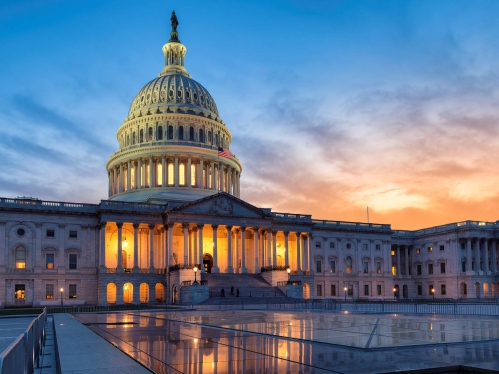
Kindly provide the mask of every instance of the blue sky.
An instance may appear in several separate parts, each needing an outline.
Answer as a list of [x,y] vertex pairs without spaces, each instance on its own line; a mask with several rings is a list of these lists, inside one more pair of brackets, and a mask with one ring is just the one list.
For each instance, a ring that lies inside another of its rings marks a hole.
[[345,220],[365,220],[365,205],[370,206],[372,220],[391,223],[394,227],[413,228],[467,219],[497,220],[497,188],[498,137],[499,1],[402,1],[108,1],[18,1],[0,5],[0,149],[0,197],[35,196],[42,199],[98,203],[107,194],[106,160],[117,147],[116,134],[136,93],[163,69],[162,47],[169,39],[171,10],[177,11],[180,39],[187,46],[186,69],[209,90],[234,137],[231,149],[243,162],[242,197],[253,204],[281,211],[313,214],[317,218]]

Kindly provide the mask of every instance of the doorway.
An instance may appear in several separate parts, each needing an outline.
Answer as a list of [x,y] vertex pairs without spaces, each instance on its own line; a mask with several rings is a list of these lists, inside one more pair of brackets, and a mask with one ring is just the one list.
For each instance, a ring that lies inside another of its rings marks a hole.
[[211,272],[213,265],[213,257],[209,254],[205,253],[203,257],[203,263],[204,269],[206,273],[211,273]]

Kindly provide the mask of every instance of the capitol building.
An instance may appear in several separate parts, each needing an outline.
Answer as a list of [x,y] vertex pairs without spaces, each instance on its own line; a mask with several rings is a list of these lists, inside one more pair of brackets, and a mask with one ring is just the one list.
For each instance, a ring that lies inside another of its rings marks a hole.
[[413,231],[393,230],[389,224],[382,224],[315,219],[311,215],[277,211],[259,207],[240,199],[243,166],[231,148],[232,137],[229,127],[221,118],[215,101],[206,88],[193,79],[186,68],[186,48],[179,39],[177,18],[173,12],[170,39],[163,47],[164,67],[156,78],[145,84],[131,102],[130,108],[117,132],[118,150],[111,155],[106,165],[108,180],[108,199],[95,204],[47,201],[29,198],[0,198],[0,307],[20,305],[50,305],[117,304],[206,302],[219,295],[219,284],[225,280],[228,289],[239,281],[266,284],[271,292],[298,298],[410,299],[441,298],[484,298],[499,297],[497,242],[499,222],[464,221]]

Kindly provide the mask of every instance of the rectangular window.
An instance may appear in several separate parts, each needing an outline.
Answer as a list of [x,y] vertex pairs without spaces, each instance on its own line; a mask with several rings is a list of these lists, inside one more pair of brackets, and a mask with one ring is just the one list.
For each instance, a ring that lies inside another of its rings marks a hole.
[[191,186],[196,186],[196,166],[195,164],[191,164]]
[[397,275],[396,268],[396,266],[394,265],[392,265],[392,275],[395,275],[393,276]]
[[78,234],[76,230],[70,230],[69,233],[69,238],[76,239],[78,236]]
[[433,248],[432,247],[428,247],[428,252],[432,252],[433,250]]
[[369,285],[364,285],[364,296],[369,296]]
[[15,299],[18,300],[25,299],[25,285],[23,284],[16,284],[15,287]]
[[168,185],[174,185],[174,164],[172,163],[168,163],[168,175],[167,173],[168,181]]
[[391,256],[395,256],[395,250],[391,250]]
[[381,285],[377,285],[377,295],[380,296],[382,295],[382,287]]
[[335,249],[335,243],[334,242],[330,242],[329,244],[329,248],[331,249]]
[[377,261],[379,262],[376,262],[376,272],[377,274],[381,274],[381,262]]
[[369,244],[365,243],[363,245],[363,250],[368,250],[368,245]]
[[441,274],[445,274],[445,263],[440,263],[440,270]]
[[69,287],[69,296],[68,294],[69,299],[76,299],[77,297],[77,286],[74,284],[70,284]]
[[46,269],[54,269],[54,254],[47,254],[46,257]]
[[447,285],[443,284],[441,286],[441,295],[446,295],[446,286]]
[[131,175],[130,188],[133,189],[135,188],[135,166],[132,166],[131,169]]
[[462,272],[465,272],[466,270],[466,262],[464,261],[462,261]]
[[363,263],[363,271],[366,275],[368,272],[368,263],[369,262],[365,261]]
[[348,296],[352,296],[353,298],[353,285],[348,285],[348,292],[347,290]]
[[46,299],[53,299],[54,297],[54,285],[52,284],[46,284]]
[[433,264],[428,264],[428,274],[433,274]]
[[422,287],[423,286],[419,285],[417,287],[417,292],[418,296],[421,296],[422,294]]
[[318,284],[320,285],[317,285],[317,295],[318,297],[322,297],[322,285]]
[[440,251],[444,251],[445,248],[444,245],[440,245]]
[[22,269],[26,268],[26,251],[25,249],[21,247],[22,248],[16,249],[15,254],[15,267],[18,269]]
[[163,167],[162,162],[157,162],[156,165],[156,186],[160,186],[162,185],[163,171]]
[[55,230],[53,229],[47,229],[46,232],[46,237],[53,237],[51,238],[55,237]]
[[421,275],[422,271],[422,267],[419,263],[417,266],[416,264],[417,275]]
[[69,254],[69,269],[77,269],[77,254]]
[[336,273],[335,260],[331,260],[333,261],[330,261],[330,272],[332,273]]
[[322,271],[322,261],[318,260],[320,261],[316,261],[316,269],[317,273],[321,273]]
[[375,250],[379,251],[380,249],[381,251],[381,245],[380,244],[376,244],[375,246]]
[[321,242],[320,241],[316,241],[315,244],[315,248],[321,248]]
[[336,285],[332,284],[331,287],[331,296],[337,296],[336,293]]
[[420,248],[416,248],[416,254],[420,254]]

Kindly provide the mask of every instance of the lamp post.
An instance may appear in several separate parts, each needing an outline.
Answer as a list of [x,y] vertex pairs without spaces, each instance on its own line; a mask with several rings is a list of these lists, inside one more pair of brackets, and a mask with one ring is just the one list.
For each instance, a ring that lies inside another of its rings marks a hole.
[[287,269],[288,278],[288,282],[286,283],[290,284],[291,283],[290,280],[290,273],[291,271],[289,267]]
[[63,307],[63,294],[64,290],[61,286],[60,290],[60,294],[62,295],[60,297],[61,301],[61,307]]
[[397,289],[395,288],[393,288],[394,298],[395,301],[396,299],[396,293]]
[[433,300],[435,297],[435,290],[433,287],[431,290],[433,296]]
[[198,284],[197,279],[197,273],[198,269],[196,265],[193,269],[195,276],[195,280],[193,284]]
[[346,303],[347,291],[347,287],[344,287],[344,295],[345,301]]

